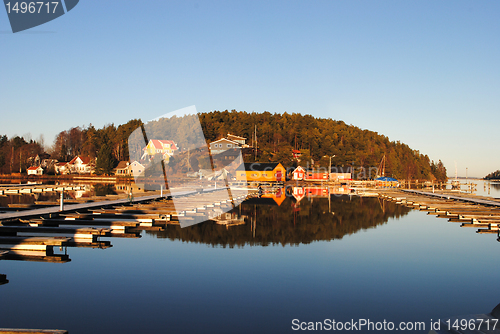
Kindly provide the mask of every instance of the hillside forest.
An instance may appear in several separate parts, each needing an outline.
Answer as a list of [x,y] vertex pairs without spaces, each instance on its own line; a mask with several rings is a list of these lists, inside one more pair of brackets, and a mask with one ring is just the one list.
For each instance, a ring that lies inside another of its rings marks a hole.
[[[245,162],[280,162],[286,167],[301,165],[308,168],[328,167],[331,159],[332,166],[346,169],[353,168],[354,178],[361,179],[375,177],[366,173],[371,167],[378,167],[385,155],[385,175],[400,179],[412,179],[446,181],[446,169],[441,161],[433,162],[427,156],[398,141],[391,141],[386,136],[335,120],[318,118],[308,115],[283,113],[283,114],[265,112],[261,113],[228,110],[202,113],[198,115],[207,143],[226,137],[228,133],[247,138],[247,144],[257,148],[256,152],[245,157]],[[35,163],[35,156],[67,161],[78,155],[97,159],[96,169],[102,173],[110,173],[117,161],[129,161],[128,138],[132,132],[143,125],[141,120],[135,119],[118,126],[111,124],[98,129],[91,125],[84,127],[75,127],[60,132],[56,137],[51,147],[47,148],[42,140],[34,140],[17,136],[10,138],[0,135],[0,173],[23,172]],[[300,162],[292,156],[293,149],[301,152]]]

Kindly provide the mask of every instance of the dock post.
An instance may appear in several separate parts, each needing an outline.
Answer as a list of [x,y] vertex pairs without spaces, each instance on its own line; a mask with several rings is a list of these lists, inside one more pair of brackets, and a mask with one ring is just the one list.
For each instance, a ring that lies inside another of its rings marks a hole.
[[163,197],[163,185],[161,185],[161,188],[160,197]]
[[64,193],[65,192],[61,191],[60,200],[60,211],[63,211],[64,205]]

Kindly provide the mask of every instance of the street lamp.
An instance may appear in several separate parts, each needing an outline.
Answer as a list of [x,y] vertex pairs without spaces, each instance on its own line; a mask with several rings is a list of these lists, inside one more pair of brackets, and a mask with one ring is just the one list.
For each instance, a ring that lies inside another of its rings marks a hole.
[[336,157],[336,155],[332,155],[334,156],[330,156],[329,172],[330,175],[331,172],[331,159],[334,157]]

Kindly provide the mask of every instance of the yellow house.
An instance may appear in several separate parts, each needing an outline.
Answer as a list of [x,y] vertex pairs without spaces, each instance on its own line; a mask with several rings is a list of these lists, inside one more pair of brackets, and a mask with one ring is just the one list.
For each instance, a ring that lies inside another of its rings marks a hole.
[[260,163],[257,162],[253,163],[245,163],[240,165],[236,171],[236,178],[238,181],[255,182],[276,182],[285,181],[286,169],[279,163]]
[[143,158],[148,157],[146,156],[152,157],[158,154],[162,154],[163,158],[168,160],[168,158],[174,154],[174,151],[178,149],[176,145],[173,141],[169,140],[161,140],[151,139],[143,150],[144,150]]

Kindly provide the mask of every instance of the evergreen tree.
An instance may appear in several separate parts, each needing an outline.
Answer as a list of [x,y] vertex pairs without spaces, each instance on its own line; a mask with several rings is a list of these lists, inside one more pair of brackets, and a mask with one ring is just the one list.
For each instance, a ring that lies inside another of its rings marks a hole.
[[116,164],[116,160],[112,154],[112,150],[111,143],[108,137],[105,134],[102,138],[102,144],[97,154],[96,171],[97,175],[107,174],[111,174],[112,171]]

